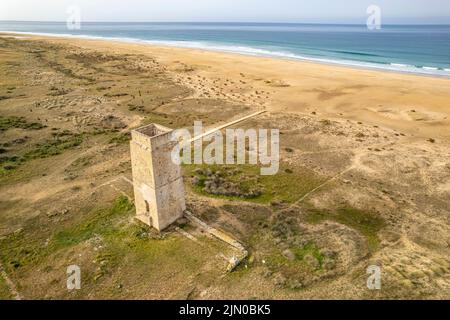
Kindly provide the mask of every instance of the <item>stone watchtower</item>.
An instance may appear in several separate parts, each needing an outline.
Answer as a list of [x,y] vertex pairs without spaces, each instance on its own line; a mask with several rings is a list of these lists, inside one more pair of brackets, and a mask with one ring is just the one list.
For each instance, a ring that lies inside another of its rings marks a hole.
[[135,203],[137,218],[146,224],[160,231],[164,229],[184,215],[185,208],[185,197],[183,180],[180,166],[172,162],[171,153],[176,143],[170,139],[172,130],[168,128],[155,124],[151,124],[132,131],[131,150],[131,156]]

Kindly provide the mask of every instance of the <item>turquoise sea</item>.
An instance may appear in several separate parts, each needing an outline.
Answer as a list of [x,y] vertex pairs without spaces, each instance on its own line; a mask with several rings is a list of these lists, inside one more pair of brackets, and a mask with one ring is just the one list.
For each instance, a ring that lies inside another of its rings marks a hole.
[[381,30],[368,30],[365,25],[286,24],[260,23],[83,23],[80,30],[68,30],[66,23],[46,22],[22,22],[0,21],[0,31],[21,32],[28,33],[111,39],[124,41],[185,47],[238,53],[243,54],[305,60],[354,66],[450,77],[450,25],[383,25]]

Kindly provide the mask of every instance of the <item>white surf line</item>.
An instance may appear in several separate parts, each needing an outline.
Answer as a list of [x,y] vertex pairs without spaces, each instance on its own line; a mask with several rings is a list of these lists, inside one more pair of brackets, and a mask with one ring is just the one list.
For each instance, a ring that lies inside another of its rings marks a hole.
[[222,125],[209,130],[202,134],[195,137],[188,141],[188,143],[191,143],[202,138],[206,136],[208,136],[215,132],[223,129],[233,125],[244,121],[248,119],[259,115],[268,111],[264,110],[261,110],[259,111],[254,113],[243,117],[238,119]]
[[22,298],[15,285],[10,279],[4,269],[1,263],[0,264],[0,274],[4,279],[10,291],[13,295],[16,300],[22,300]]

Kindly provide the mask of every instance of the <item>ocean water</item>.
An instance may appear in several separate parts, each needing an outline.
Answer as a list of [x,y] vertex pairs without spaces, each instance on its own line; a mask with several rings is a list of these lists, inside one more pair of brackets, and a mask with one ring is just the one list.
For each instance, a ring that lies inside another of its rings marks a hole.
[[365,25],[280,24],[258,23],[83,23],[80,30],[68,30],[66,23],[46,22],[12,22],[0,21],[0,31],[4,31],[95,38],[102,38],[141,43],[156,44],[230,52],[252,55],[305,60],[327,63],[341,64],[358,67],[372,68],[431,75],[450,77],[450,25],[434,25],[414,26],[384,25],[381,30],[369,31]]

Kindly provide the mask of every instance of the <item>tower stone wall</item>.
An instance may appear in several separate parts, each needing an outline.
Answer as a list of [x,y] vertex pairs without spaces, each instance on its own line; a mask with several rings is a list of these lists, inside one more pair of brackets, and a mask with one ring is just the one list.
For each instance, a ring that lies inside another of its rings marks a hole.
[[160,231],[166,228],[176,220],[182,217],[186,208],[185,203],[185,193],[182,175],[181,167],[173,162],[171,158],[171,154],[176,142],[170,140],[172,130],[163,126],[156,124],[151,124],[132,131],[132,138],[130,145],[135,202],[137,218],[146,224]]

